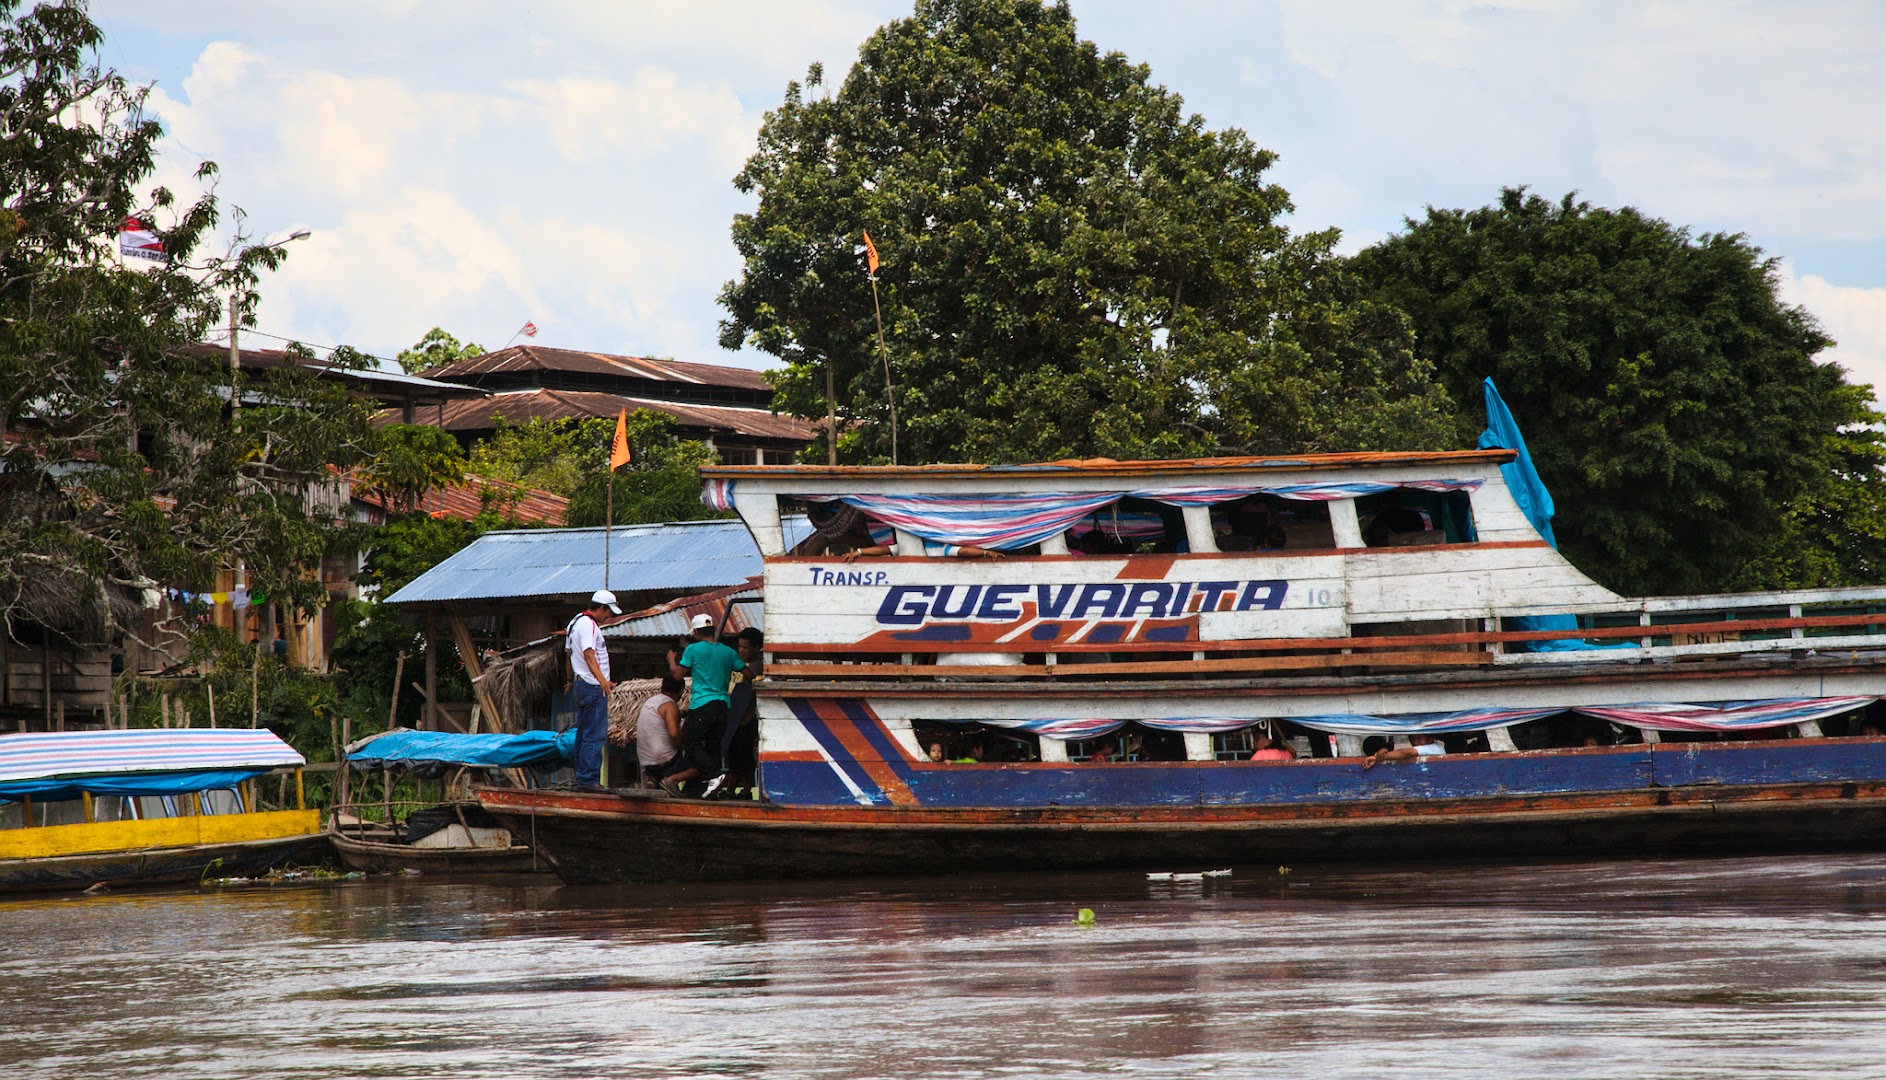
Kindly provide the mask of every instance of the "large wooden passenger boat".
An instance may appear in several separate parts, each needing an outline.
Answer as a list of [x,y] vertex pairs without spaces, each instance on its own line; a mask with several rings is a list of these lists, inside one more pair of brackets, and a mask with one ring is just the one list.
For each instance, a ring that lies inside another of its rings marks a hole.
[[[1886,844],[1886,741],[1875,726],[1886,675],[1886,588],[1630,599],[1604,589],[1560,556],[1516,499],[1512,450],[1164,461],[1079,461],[1020,466],[726,466],[705,471],[710,500],[739,512],[764,553],[768,666],[761,686],[758,799],[710,803],[643,793],[480,792],[485,807],[550,852],[569,881],[1230,863],[1325,858],[1873,848]],[[780,518],[805,508],[820,532],[789,552]],[[1266,738],[1291,751],[1287,761],[1250,760]]]
[[[145,885],[253,875],[325,846],[317,810],[304,807],[300,754],[266,729],[149,729],[0,735],[0,891],[82,889],[100,884]],[[295,769],[295,809],[260,810],[257,779],[275,769]]]

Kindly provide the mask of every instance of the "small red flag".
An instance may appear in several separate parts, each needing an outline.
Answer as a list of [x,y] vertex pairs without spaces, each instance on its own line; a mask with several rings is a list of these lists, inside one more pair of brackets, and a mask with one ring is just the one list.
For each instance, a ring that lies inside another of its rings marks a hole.
[[524,336],[533,338],[538,334],[538,329],[533,322],[527,321],[519,331]]
[[874,276],[879,267],[879,259],[877,251],[867,231],[863,231],[863,235],[868,273]]

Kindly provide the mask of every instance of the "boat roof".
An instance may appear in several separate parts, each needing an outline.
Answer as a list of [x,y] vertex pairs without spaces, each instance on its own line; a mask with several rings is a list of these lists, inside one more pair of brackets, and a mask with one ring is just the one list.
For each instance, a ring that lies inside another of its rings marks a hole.
[[303,756],[266,729],[139,729],[71,732],[35,732],[0,735],[0,783],[119,774],[196,773],[236,769],[264,769],[305,764]]
[[1455,451],[1402,451],[1256,457],[1234,457],[1125,461],[1103,458],[1076,459],[1026,464],[957,464],[838,466],[807,464],[761,465],[718,465],[700,469],[705,479],[749,479],[774,477],[795,480],[840,479],[936,478],[943,479],[1077,477],[1151,477],[1224,473],[1334,471],[1388,468],[1437,469],[1469,465],[1482,467],[1495,466],[1514,460],[1515,452],[1505,449]]

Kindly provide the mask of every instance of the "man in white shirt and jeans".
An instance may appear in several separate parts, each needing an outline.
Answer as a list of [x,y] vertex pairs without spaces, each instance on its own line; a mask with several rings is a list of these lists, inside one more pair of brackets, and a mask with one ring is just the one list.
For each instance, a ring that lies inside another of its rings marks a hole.
[[566,643],[572,675],[565,687],[566,692],[573,691],[577,710],[576,783],[577,790],[601,790],[601,770],[603,750],[608,731],[608,698],[614,687],[609,675],[609,655],[598,621],[606,613],[621,614],[614,593],[600,589],[592,595],[590,606],[574,618],[566,629]]

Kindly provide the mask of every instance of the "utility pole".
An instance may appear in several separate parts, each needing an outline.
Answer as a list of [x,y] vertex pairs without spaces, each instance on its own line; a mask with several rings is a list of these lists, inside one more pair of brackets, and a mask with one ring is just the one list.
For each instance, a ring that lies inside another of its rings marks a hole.
[[241,406],[238,388],[238,376],[240,364],[239,329],[239,291],[232,291],[229,300],[229,371],[232,420],[239,417]]

